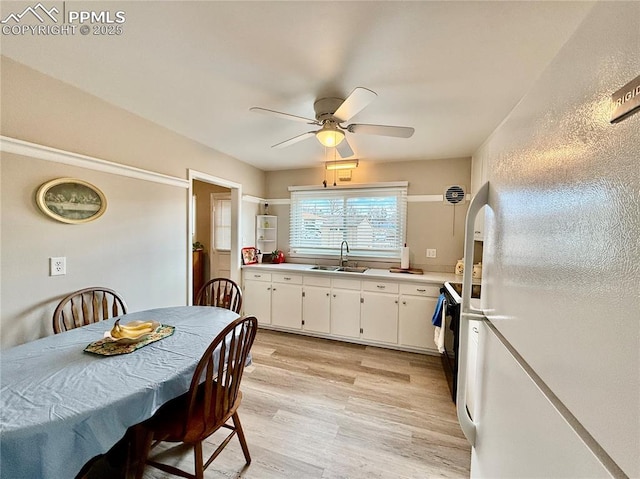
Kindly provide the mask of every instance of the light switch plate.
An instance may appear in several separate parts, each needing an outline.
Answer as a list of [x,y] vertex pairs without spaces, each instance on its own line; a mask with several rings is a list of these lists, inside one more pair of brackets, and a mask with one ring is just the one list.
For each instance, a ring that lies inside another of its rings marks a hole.
[[436,258],[437,256],[437,250],[435,249],[427,249],[426,252],[426,257],[431,258]]
[[65,275],[66,273],[66,257],[50,257],[50,276]]

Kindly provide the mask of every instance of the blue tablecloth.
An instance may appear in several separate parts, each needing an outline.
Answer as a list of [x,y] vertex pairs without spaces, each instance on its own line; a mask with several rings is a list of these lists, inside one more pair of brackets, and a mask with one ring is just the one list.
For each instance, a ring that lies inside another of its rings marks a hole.
[[150,417],[163,404],[187,391],[196,365],[208,345],[225,326],[239,316],[234,312],[221,308],[189,306],[157,309],[128,314],[121,321],[125,323],[134,320],[155,320],[176,328],[173,335],[128,354],[113,356],[99,356],[82,351],[88,344],[102,337],[112,326],[115,318],[14,347],[0,354],[0,477],[4,479],[50,479],[73,478],[90,459],[109,450],[125,433],[128,428]]

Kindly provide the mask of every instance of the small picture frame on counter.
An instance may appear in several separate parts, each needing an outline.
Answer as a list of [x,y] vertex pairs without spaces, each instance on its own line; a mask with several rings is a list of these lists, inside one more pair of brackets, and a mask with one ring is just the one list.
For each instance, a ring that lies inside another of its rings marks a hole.
[[258,263],[257,249],[254,247],[246,247],[241,249],[243,264],[246,265]]

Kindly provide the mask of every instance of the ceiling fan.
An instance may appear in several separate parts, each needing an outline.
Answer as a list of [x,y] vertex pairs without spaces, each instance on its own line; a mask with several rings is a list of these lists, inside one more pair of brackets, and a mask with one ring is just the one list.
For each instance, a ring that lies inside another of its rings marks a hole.
[[266,114],[318,126],[319,130],[310,131],[273,145],[272,148],[281,148],[286,147],[311,137],[315,136],[322,145],[328,147],[335,147],[342,158],[353,157],[354,153],[346,138],[346,132],[358,134],[366,134],[405,138],[411,137],[415,130],[411,127],[365,124],[353,124],[343,125],[346,123],[376,98],[377,94],[371,90],[361,87],[356,87],[346,99],[336,98],[321,98],[314,103],[315,119],[308,118],[259,107],[251,107],[250,111]]

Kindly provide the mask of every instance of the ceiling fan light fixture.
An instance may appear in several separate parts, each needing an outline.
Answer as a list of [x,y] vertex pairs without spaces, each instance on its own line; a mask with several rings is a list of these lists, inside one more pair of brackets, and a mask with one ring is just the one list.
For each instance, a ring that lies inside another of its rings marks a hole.
[[352,160],[334,161],[326,162],[325,165],[326,170],[348,170],[353,169],[358,167],[359,160]]
[[344,140],[345,136],[344,132],[333,126],[329,124],[325,124],[322,129],[315,133],[318,140],[323,146],[328,147],[334,147],[341,143]]

